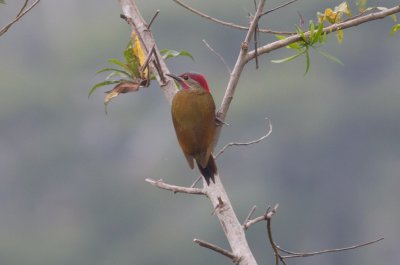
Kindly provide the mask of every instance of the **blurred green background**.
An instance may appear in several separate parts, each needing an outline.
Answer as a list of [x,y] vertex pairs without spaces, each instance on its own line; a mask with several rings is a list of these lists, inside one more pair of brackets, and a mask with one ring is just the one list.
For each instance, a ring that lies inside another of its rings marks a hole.
[[[107,66],[107,58],[120,58],[129,39],[130,27],[118,17],[121,11],[117,1],[76,0],[62,1],[43,1],[0,39],[0,265],[144,264],[230,264],[226,258],[192,244],[194,236],[227,247],[227,243],[207,199],[157,190],[143,180],[148,177],[161,178],[170,183],[189,186],[199,173],[189,169],[176,141],[166,100],[155,82],[148,88],[118,98],[109,104],[109,115],[104,115],[103,94],[99,89],[88,101],[87,94],[91,86],[105,77],[95,75],[96,71]],[[260,215],[268,204],[281,203],[273,224],[275,239],[282,247],[296,251],[309,251],[347,246],[384,236],[385,240],[375,245],[352,251],[288,261],[289,264],[399,264],[400,226],[400,88],[400,68],[399,35],[388,37],[393,20],[385,19],[347,30],[343,44],[339,45],[333,35],[324,50],[338,57],[345,65],[341,66],[313,53],[310,73],[304,77],[305,58],[284,64],[271,64],[270,59],[279,59],[292,55],[292,51],[283,49],[261,57],[259,71],[251,62],[244,71],[228,116],[219,144],[256,139],[266,132],[265,116],[272,120],[273,134],[262,143],[244,148],[231,148],[218,159],[219,170],[239,218],[243,221],[253,204],[258,205]],[[143,1],[138,1],[143,16],[149,20],[158,8],[161,12],[152,27],[159,47],[163,49],[187,49],[195,58],[195,62],[185,57],[169,60],[168,65],[174,73],[192,70],[206,74],[217,103],[221,101],[229,76],[223,63],[201,43],[203,38],[233,66],[245,32],[216,25],[189,13],[170,1]],[[280,30],[292,30],[299,20],[297,10],[308,20],[316,18],[316,13],[341,2],[309,0],[293,4],[262,19],[262,26]],[[246,25],[248,12],[253,10],[253,1],[218,1],[190,0],[190,5],[216,17]],[[246,233],[259,264],[272,264],[274,259],[266,240],[265,226],[259,223]],[[5,25],[17,12],[23,1],[8,0],[6,5],[0,5],[0,25]],[[380,1],[379,6],[394,6],[399,1]],[[285,1],[267,1],[269,9]],[[275,37],[262,35],[261,42],[273,41]]]

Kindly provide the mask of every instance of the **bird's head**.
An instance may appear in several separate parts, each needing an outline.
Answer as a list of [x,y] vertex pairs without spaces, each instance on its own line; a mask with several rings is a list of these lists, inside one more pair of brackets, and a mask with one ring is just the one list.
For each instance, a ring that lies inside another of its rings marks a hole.
[[195,90],[202,89],[208,92],[210,92],[210,90],[208,86],[208,84],[204,76],[204,75],[199,74],[197,73],[187,72],[177,76],[170,74],[165,74],[171,77],[177,81],[183,89],[188,89],[188,90],[192,89]]

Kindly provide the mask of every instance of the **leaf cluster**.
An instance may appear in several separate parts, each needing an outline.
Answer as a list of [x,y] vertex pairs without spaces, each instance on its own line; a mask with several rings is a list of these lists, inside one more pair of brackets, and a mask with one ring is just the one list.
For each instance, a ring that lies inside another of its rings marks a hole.
[[[149,86],[151,80],[156,79],[149,70],[148,65],[144,65],[146,60],[145,53],[136,34],[132,34],[132,37],[127,46],[123,52],[123,61],[115,58],[111,58],[107,60],[112,66],[100,70],[95,74],[109,73],[103,81],[96,84],[91,88],[88,94],[89,98],[98,88],[110,85],[115,85],[112,90],[106,91],[106,95],[104,100],[105,110],[107,114],[107,105],[112,99],[121,94],[138,91],[141,87],[145,87]],[[185,56],[194,59],[190,53],[186,51],[178,51],[165,49],[160,52],[164,60],[180,56]]]
[[[310,48],[314,49],[320,54],[325,57],[339,64],[344,65],[341,61],[332,55],[326,52],[319,50],[319,48],[325,44],[327,39],[327,33],[323,31],[324,26],[325,25],[321,22],[315,25],[313,21],[309,21],[309,33],[307,36],[304,32],[300,27],[296,26],[296,30],[297,34],[301,36],[301,40],[290,44],[285,47],[289,49],[296,50],[297,52],[296,54],[286,58],[277,60],[271,60],[271,62],[276,63],[282,63],[290,61],[302,55],[305,55],[306,61],[306,69],[304,75],[308,73],[310,66]],[[284,39],[287,37],[279,35],[275,36],[280,40]]]

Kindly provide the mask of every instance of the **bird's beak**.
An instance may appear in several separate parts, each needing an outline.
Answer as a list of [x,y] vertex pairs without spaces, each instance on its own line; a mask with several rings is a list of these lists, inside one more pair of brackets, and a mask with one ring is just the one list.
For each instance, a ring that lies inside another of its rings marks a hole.
[[168,74],[168,72],[166,75],[174,79],[178,82],[182,81],[181,78],[172,74]]

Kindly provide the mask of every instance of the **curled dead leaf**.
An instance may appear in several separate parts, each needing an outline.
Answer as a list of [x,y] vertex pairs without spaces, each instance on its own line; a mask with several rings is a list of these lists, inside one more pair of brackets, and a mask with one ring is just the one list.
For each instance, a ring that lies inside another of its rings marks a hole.
[[119,83],[111,90],[104,92],[107,94],[104,99],[105,111],[107,115],[107,106],[111,100],[121,94],[138,91],[140,87],[145,85],[147,82],[147,80],[143,80],[139,79],[140,80],[130,81],[123,81]]

